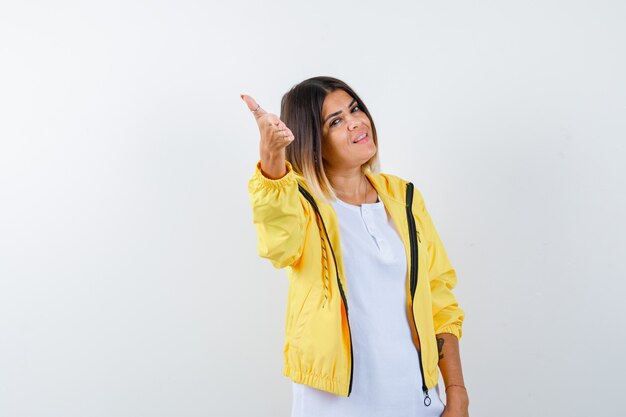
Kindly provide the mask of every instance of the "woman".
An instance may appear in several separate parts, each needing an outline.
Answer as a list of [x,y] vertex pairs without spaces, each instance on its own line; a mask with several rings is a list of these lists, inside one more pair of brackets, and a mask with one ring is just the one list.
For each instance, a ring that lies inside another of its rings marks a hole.
[[[282,97],[280,117],[266,112],[249,96],[241,95],[256,119],[260,132],[260,159],[248,185],[258,239],[258,255],[269,259],[276,268],[287,268],[289,280],[284,352],[284,374],[293,380],[293,417],[365,416],[427,416],[468,417],[468,396],[464,384],[458,346],[464,315],[451,291],[456,284],[456,276],[418,190],[411,183],[392,175],[379,173],[376,130],[371,116],[362,100],[346,83],[332,77],[315,77],[299,83]],[[440,370],[446,387],[447,403],[444,410],[437,386]]]

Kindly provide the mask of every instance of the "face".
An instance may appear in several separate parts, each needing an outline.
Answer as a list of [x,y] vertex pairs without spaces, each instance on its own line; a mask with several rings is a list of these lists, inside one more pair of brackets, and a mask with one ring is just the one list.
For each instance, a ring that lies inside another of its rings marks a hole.
[[370,119],[358,106],[355,99],[343,90],[339,89],[328,94],[325,98],[322,109],[323,131],[322,157],[326,166],[336,169],[357,168],[361,166],[376,154],[377,149],[372,138],[371,125]]

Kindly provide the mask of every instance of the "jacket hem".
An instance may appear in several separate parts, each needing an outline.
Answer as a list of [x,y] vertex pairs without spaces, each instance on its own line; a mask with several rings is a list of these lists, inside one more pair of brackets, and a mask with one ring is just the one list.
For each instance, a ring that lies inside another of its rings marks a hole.
[[342,383],[336,380],[324,377],[316,374],[299,372],[290,368],[288,365],[285,365],[283,371],[283,375],[289,377],[293,382],[305,385],[331,393],[337,395],[347,397],[348,385],[347,383]]

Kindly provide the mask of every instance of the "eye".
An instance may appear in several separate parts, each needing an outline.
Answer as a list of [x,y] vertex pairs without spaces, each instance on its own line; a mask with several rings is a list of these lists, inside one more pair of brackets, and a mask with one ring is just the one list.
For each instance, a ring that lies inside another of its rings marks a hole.
[[[333,126],[337,124],[335,122],[339,121],[342,118],[337,118],[330,122],[329,126]],[[357,105],[358,106],[354,106],[351,110],[351,112],[360,111],[360,107]]]

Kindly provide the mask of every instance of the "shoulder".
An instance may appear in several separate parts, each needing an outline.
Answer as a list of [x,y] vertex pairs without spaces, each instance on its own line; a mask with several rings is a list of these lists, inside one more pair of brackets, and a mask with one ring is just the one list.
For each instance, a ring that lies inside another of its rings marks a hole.
[[[375,173],[369,172],[368,175],[375,183],[378,189],[382,190],[389,196],[399,201],[405,202],[407,186],[412,181],[390,173]],[[421,193],[418,188],[414,184],[414,202],[423,200]]]
[[369,178],[374,181],[375,185],[379,186],[379,188],[387,192],[392,195],[398,195],[403,194],[409,181],[406,180],[396,175],[388,173],[378,173],[368,172]]

